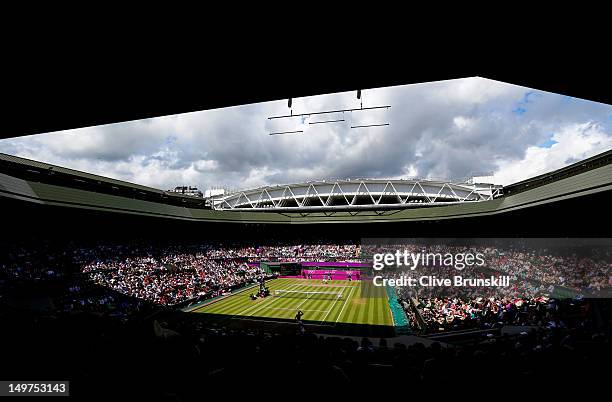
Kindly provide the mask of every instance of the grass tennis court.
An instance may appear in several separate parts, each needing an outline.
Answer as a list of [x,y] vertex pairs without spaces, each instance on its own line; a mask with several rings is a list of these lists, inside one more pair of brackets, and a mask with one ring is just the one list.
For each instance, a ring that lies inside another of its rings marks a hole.
[[193,310],[193,312],[226,316],[237,319],[256,318],[284,319],[293,320],[298,309],[304,313],[302,320],[309,322],[354,324],[393,326],[393,321],[385,288],[374,286],[370,281],[329,281],[326,285],[320,280],[312,280],[288,278],[281,278],[267,281],[266,286],[271,290],[271,296],[260,298],[254,301],[249,298],[250,292],[256,292],[256,288],[246,290]]

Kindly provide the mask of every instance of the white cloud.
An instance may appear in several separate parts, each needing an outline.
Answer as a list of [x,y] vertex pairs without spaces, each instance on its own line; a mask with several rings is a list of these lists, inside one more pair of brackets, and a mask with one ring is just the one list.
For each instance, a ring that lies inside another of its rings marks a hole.
[[524,158],[517,160],[503,160],[498,163],[498,169],[494,175],[494,182],[501,184],[508,184],[519,181],[560,168],[569,164],[592,156],[605,151],[612,149],[612,137],[604,132],[600,125],[588,122],[581,124],[572,124],[564,127],[551,137],[556,142],[549,147],[532,146],[527,148]]
[[458,116],[453,119],[453,122],[458,129],[461,130],[467,130],[474,126],[474,120],[470,118],[462,116]]
[[[609,149],[612,132],[612,107],[551,94],[480,78],[472,78],[412,85],[364,90],[362,94],[363,106],[391,105],[391,109],[312,116],[306,119],[268,120],[268,116],[288,114],[287,101],[282,100],[46,134],[0,141],[0,151],[11,154],[164,189],[182,185],[195,185],[204,190],[213,186],[240,188],[334,177],[409,177],[464,178],[475,172],[496,171],[496,178],[506,183],[562,166],[572,159]],[[293,99],[293,114],[325,110],[360,107],[354,92]],[[350,129],[351,125],[390,122],[384,128]],[[269,131],[304,129],[304,134],[269,136]],[[313,125],[307,123],[328,118],[342,118],[345,122]],[[552,132],[557,143],[548,149],[537,147],[550,138]]]
[[456,103],[458,102],[472,104],[484,103],[494,99],[498,99],[512,93],[518,89],[525,90],[514,85],[492,80],[475,77],[468,79],[442,81],[429,84],[419,84],[422,85],[428,85],[426,96],[431,99],[442,104]]

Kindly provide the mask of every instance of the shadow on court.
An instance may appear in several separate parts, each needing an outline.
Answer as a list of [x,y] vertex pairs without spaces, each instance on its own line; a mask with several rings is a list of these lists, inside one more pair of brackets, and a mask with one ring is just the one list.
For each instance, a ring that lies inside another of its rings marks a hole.
[[[195,314],[189,313],[184,313],[193,316],[193,320],[199,320],[203,323],[223,326],[228,328],[243,329],[251,328],[282,333],[287,332],[294,332],[299,330],[299,325],[295,320],[278,318],[248,316],[236,316],[220,314],[202,313]],[[377,337],[392,337],[397,335],[393,326],[343,323],[325,323],[303,319],[302,321],[307,331],[324,334]]]

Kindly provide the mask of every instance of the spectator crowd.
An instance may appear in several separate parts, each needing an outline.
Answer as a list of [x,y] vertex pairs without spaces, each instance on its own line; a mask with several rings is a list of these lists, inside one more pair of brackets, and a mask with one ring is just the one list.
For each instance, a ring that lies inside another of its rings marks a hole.
[[[550,320],[550,314],[556,307],[559,299],[590,297],[610,298],[612,288],[612,255],[609,249],[596,247],[579,250],[525,247],[471,247],[438,244],[426,246],[427,252],[444,254],[482,253],[485,264],[480,267],[476,266],[459,271],[447,266],[420,266],[413,270],[402,268],[385,272],[386,277],[411,277],[417,279],[421,276],[428,275],[444,278],[456,275],[473,278],[484,278],[501,275],[510,276],[510,287],[481,287],[401,286],[396,288],[400,301],[413,328],[419,328],[424,332],[433,332],[464,329],[485,329],[507,325],[523,325],[554,326],[562,324]],[[413,244],[381,245],[363,246],[370,253],[392,252],[399,249],[405,249],[415,254],[425,249],[422,245]]]
[[[474,275],[500,274],[513,276],[513,286],[503,289],[452,289],[445,293],[428,289],[397,289],[411,324],[427,333],[465,329],[485,329],[456,344],[419,341],[406,344],[393,339],[375,339],[322,335],[280,326],[248,328],[206,322],[202,314],[182,314],[173,309],[157,309],[154,304],[173,305],[198,297],[211,297],[256,280],[263,274],[257,261],[363,261],[369,255],[355,242],[274,242],[259,246],[210,242],[194,244],[113,243],[53,245],[48,243],[0,246],[0,317],[3,323],[2,344],[6,345],[2,373],[7,377],[47,377],[51,374],[74,381],[75,391],[87,389],[106,399],[118,393],[174,400],[198,400],[205,389],[242,390],[252,393],[266,384],[330,386],[344,393],[348,390],[362,391],[364,386],[385,386],[384,390],[397,389],[405,398],[406,392],[432,395],[447,391],[455,396],[462,389],[482,392],[489,386],[495,395],[513,384],[530,383],[550,394],[557,384],[604,385],[608,372],[604,368],[610,357],[610,319],[612,312],[609,299],[559,298],[552,294],[564,287],[579,295],[610,289],[610,257],[605,250],[576,253],[542,249],[483,247],[477,250],[486,254],[486,266]],[[54,295],[55,309],[42,313],[30,308],[18,309],[8,299],[20,299],[25,289],[38,297],[40,285]],[[505,325],[531,326],[517,333],[502,332]],[[442,275],[446,267],[432,267],[428,273]],[[462,251],[449,246],[437,246],[436,251]]]
[[[338,243],[312,242],[302,244],[273,242],[259,246],[240,244],[206,242],[193,245],[171,244],[160,245],[143,242],[137,242],[130,244],[101,243],[88,246],[73,244],[60,248],[44,245],[40,247],[12,247],[0,261],[0,280],[44,281],[63,278],[67,272],[76,271],[82,279],[115,291],[121,294],[162,305],[175,305],[189,300],[215,297],[235,288],[255,282],[266,275],[259,267],[259,261],[299,262],[304,261],[360,261],[360,248],[353,242]],[[98,304],[98,301],[90,303],[86,297],[73,302],[80,305]],[[84,289],[87,285],[81,282],[80,287]],[[104,304],[106,299],[102,299],[99,303]]]

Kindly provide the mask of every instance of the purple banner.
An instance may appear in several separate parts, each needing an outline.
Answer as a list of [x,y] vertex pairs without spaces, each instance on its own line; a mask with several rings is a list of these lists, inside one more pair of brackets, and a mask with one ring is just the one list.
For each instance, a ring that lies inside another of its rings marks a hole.
[[352,268],[359,267],[369,267],[368,263],[356,262],[301,262],[302,267],[354,267]]
[[325,278],[333,280],[360,280],[361,271],[357,270],[353,270],[319,269],[302,269],[301,277],[305,279],[323,279]]
[[[335,267],[358,268],[367,268],[371,266],[367,263],[355,262],[332,262],[316,261],[314,262],[298,262],[303,267]],[[260,262],[248,262],[248,266],[259,266],[261,262],[268,263],[272,265],[277,264],[288,263],[291,261],[274,261],[276,262],[268,261],[262,261]]]

